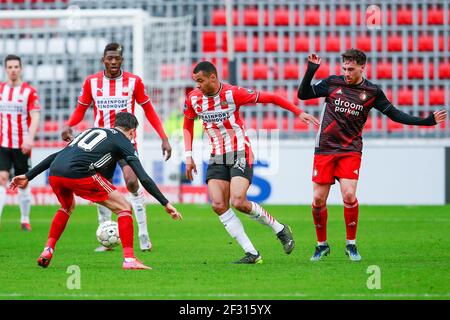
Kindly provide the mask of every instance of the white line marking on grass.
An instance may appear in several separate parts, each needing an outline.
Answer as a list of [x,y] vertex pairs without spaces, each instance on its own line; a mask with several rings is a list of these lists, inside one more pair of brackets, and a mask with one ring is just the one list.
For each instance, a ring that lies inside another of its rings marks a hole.
[[200,294],[184,293],[168,294],[142,293],[134,293],[126,294],[122,293],[114,294],[76,293],[78,294],[62,293],[36,294],[14,293],[0,293],[0,297],[25,297],[48,298],[52,297],[56,298],[61,297],[84,298],[130,298],[143,297],[156,298],[160,297],[165,298],[179,298],[184,297],[199,298],[203,297],[216,298],[250,298],[259,297],[282,298],[296,297],[307,298],[317,297],[332,298],[343,298],[347,297],[362,298],[364,297],[369,298],[439,298],[450,297],[450,293],[440,294],[423,293],[419,294],[410,293],[392,294],[387,293],[383,294],[354,294],[350,293],[338,294],[316,294],[294,293],[281,294],[267,293],[257,293],[253,294],[239,293],[220,293]]

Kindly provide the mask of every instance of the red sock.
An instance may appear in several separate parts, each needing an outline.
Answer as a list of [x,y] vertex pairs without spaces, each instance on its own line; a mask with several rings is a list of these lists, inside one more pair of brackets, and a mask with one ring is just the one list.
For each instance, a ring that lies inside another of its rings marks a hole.
[[346,236],[347,240],[354,240],[356,239],[356,235],[358,220],[359,205],[357,200],[356,200],[352,203],[350,203],[344,202],[344,215],[346,227]]
[[326,229],[327,225],[327,218],[328,216],[327,209],[326,205],[319,207],[312,205],[312,213],[316,230],[316,234],[317,236],[318,242],[325,242],[327,238],[327,233]]
[[118,223],[119,233],[123,249],[124,258],[134,258],[133,240],[134,234],[134,230],[133,223],[132,214],[130,210],[126,210],[118,213]]
[[60,208],[57,212],[52,221],[46,246],[50,247],[54,249],[57,241],[58,241],[66,226],[67,222],[70,217],[70,215],[64,209]]

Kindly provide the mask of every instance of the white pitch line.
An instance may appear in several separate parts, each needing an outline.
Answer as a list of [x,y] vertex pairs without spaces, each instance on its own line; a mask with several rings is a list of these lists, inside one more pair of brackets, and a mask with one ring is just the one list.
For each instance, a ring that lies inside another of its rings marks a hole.
[[354,294],[350,293],[338,294],[316,294],[294,293],[281,294],[265,293],[254,294],[236,293],[198,294],[194,294],[188,293],[184,294],[180,293],[176,294],[135,293],[125,294],[121,293],[115,294],[110,294],[70,293],[29,294],[21,293],[0,293],[0,297],[36,297],[54,297],[93,298],[117,298],[150,297],[155,298],[159,297],[174,298],[188,297],[197,298],[205,297],[214,298],[231,298],[235,297],[242,298],[263,297],[282,298],[297,297],[304,298],[321,297],[328,298],[335,297],[340,298],[349,297],[362,298],[360,297],[373,298],[446,298],[450,297],[450,293],[440,294],[423,293],[419,294],[410,293],[396,294],[383,293],[365,294]]

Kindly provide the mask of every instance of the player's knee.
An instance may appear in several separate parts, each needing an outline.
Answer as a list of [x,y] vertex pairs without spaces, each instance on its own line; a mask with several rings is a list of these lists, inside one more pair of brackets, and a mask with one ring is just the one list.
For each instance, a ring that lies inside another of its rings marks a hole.
[[316,207],[321,207],[325,205],[326,205],[326,198],[320,195],[314,195],[313,200],[313,205]]
[[226,203],[221,201],[212,201],[212,208],[215,213],[220,214],[221,214],[227,211],[228,209],[228,207]]
[[240,211],[247,211],[246,208],[246,198],[242,197],[232,197],[231,199],[231,203],[233,207]]
[[344,190],[342,193],[342,197],[344,202],[348,203],[352,203],[356,201],[356,193],[352,190]]
[[138,180],[136,179],[128,179],[130,180],[126,181],[126,184],[128,191],[133,193],[137,192],[139,187]]

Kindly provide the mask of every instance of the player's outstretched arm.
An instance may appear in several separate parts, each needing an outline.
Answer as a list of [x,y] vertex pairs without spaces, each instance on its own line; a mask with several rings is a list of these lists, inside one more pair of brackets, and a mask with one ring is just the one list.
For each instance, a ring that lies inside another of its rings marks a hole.
[[304,100],[312,99],[313,98],[317,98],[316,94],[315,94],[311,85],[311,82],[313,78],[315,73],[320,66],[321,60],[316,54],[313,53],[308,56],[308,64],[307,69],[303,78],[299,86],[297,95],[299,99]]
[[150,100],[149,100],[142,105],[147,119],[156,131],[160,137],[162,141],[162,147],[161,145],[163,155],[166,162],[171,156],[172,148],[169,141],[159,117],[154,108]]
[[[17,178],[15,183],[16,187],[18,187],[23,188],[27,186],[21,186],[21,183],[25,183],[23,181],[23,177],[25,177],[27,181],[26,184],[40,174],[49,168],[51,164],[59,153],[60,152],[55,152],[57,153],[52,154],[46,158],[23,175],[15,177],[16,178]],[[9,186],[14,188],[15,189],[14,185]]]
[[127,162],[135,173],[142,185],[160,204],[164,206],[167,213],[169,213],[174,220],[182,219],[181,215],[169,202],[159,189],[152,179],[148,175],[143,168],[141,163],[138,158],[134,157],[128,157],[126,160]]
[[301,119],[304,123],[312,123],[319,126],[319,120],[313,116],[305,112],[296,106],[284,97],[268,92],[260,92],[258,99],[258,103],[271,103],[279,106],[284,109],[288,110],[292,112]]
[[408,125],[432,126],[433,126],[446,120],[447,114],[447,110],[442,110],[436,111],[432,114],[430,114],[427,118],[423,118],[412,116],[399,110],[392,106],[384,113],[391,119],[396,122]]

